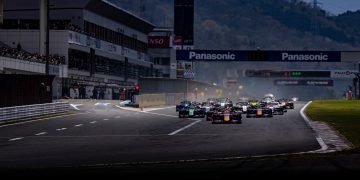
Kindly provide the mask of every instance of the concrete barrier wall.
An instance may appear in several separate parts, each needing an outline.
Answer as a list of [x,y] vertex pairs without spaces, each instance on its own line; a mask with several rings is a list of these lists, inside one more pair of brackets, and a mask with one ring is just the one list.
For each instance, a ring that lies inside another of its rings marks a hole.
[[178,104],[185,99],[186,99],[185,96],[185,94],[183,93],[168,93],[165,95],[166,99],[166,105],[174,105]]
[[209,96],[202,96],[198,95],[197,97],[194,93],[189,93],[187,94],[187,98],[185,98],[186,94],[182,93],[165,93],[163,94],[143,94],[138,96],[138,99],[139,107],[149,107],[153,106],[172,105],[176,105],[180,103],[182,101],[187,100],[201,102],[206,101],[207,98],[209,98]]
[[139,108],[144,107],[159,106],[166,105],[166,95],[164,94],[142,94],[144,95],[139,95]]

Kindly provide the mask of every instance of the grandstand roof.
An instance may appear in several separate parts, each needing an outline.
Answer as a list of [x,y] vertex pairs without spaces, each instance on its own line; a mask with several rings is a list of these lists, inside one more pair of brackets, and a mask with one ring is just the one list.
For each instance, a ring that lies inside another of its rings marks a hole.
[[[50,0],[50,10],[81,10],[86,9],[100,15],[117,22],[137,30],[141,32],[148,33],[152,31],[155,26],[151,23],[111,3],[106,0]],[[4,19],[38,19],[39,13],[40,0],[4,0]],[[22,11],[24,13],[18,13]]]

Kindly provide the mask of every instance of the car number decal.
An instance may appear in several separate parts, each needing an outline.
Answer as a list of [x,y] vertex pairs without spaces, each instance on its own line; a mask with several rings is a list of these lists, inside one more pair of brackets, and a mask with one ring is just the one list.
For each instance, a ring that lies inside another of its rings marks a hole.
[[262,109],[257,109],[257,115],[261,116],[262,114]]
[[224,121],[229,121],[230,119],[230,114],[224,114]]
[[189,115],[192,116],[194,115],[194,109],[189,109]]

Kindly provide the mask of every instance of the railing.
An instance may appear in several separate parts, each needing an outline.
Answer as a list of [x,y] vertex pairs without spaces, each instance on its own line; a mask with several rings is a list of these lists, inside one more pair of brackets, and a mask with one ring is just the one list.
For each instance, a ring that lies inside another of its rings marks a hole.
[[70,108],[69,103],[67,102],[58,102],[54,103],[38,104],[33,105],[17,106],[12,107],[0,108],[0,122],[3,121],[17,119],[45,115],[57,113],[61,113],[68,112]]

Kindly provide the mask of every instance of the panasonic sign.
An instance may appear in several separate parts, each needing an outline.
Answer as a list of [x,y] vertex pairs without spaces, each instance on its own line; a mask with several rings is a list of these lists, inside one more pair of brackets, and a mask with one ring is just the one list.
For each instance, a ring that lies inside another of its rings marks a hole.
[[228,50],[176,50],[176,60],[193,61],[256,61],[279,62],[341,62],[341,52],[337,51],[254,51],[238,50],[240,51]]
[[189,60],[234,60],[236,59],[236,55],[232,53],[229,52],[225,53],[197,53],[193,51],[190,51],[189,54]]
[[282,61],[327,61],[329,60],[329,56],[326,54],[321,53],[319,54],[298,54],[282,53]]

